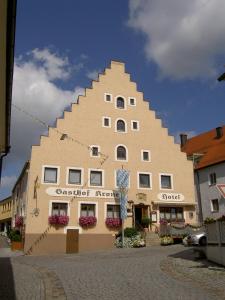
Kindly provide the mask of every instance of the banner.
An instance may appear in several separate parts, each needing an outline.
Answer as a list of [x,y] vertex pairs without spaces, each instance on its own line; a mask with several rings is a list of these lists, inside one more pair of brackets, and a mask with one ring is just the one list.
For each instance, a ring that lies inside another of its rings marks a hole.
[[117,186],[119,190],[120,196],[120,208],[121,218],[123,221],[126,217],[127,219],[127,197],[129,182],[129,173],[128,171],[123,169],[120,169],[116,171],[116,178]]

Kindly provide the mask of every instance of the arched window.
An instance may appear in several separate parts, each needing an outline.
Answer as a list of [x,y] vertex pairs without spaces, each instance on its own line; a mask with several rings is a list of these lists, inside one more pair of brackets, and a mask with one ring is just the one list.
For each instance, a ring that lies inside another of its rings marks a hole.
[[126,108],[125,107],[125,102],[123,98],[122,97],[118,97],[116,102],[117,108],[122,109]]
[[118,120],[117,122],[116,129],[117,127],[117,131],[121,132],[125,132],[126,131],[125,122],[122,120]]
[[118,146],[117,149],[117,160],[126,160],[127,158],[126,148],[123,146]]

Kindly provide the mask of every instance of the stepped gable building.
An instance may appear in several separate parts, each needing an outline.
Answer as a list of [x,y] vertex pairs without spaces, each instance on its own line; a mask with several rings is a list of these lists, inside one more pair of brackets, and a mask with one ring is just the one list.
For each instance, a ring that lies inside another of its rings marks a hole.
[[[192,160],[194,164],[194,182],[195,180],[196,197],[198,201],[198,210],[197,210],[199,221],[202,222],[206,217],[217,218],[225,214],[225,197],[224,199],[225,190],[225,125],[211,130],[189,139],[188,139],[186,134],[181,135],[181,148],[183,152],[186,152],[188,158]],[[220,191],[218,185],[224,185],[224,189]]]
[[[93,81],[92,88],[86,89],[85,96],[79,96],[77,103],[72,104],[71,112],[65,111],[63,118],[57,120],[56,128],[49,128],[48,136],[42,136],[38,146],[33,146],[30,159],[27,192],[26,214],[24,218],[25,230],[25,252],[30,253],[60,252],[71,251],[71,239],[77,243],[77,251],[104,249],[113,247],[114,236],[118,231],[117,223],[120,216],[116,170],[123,168],[129,171],[129,181],[127,214],[124,227],[141,226],[143,217],[151,217],[155,225],[159,224],[160,219],[190,223],[196,223],[193,174],[192,163],[187,160],[186,156],[174,142],[174,138],[168,135],[168,130],[162,127],[161,121],[155,117],[155,112],[149,109],[149,103],[143,99],[143,94],[137,90],[136,83],[132,82],[129,75],[125,71],[125,65],[120,62],[112,61],[110,67],[106,68],[104,73],[99,75],[98,81]],[[74,231],[77,235],[72,237]]]

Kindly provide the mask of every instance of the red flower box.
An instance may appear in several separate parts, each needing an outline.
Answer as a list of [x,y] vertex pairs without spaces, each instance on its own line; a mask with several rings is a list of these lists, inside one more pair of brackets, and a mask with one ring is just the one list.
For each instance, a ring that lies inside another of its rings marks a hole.
[[122,223],[120,218],[106,218],[106,219],[105,223],[107,227],[114,228],[118,228],[120,227]]
[[68,216],[52,215],[54,216],[49,216],[48,220],[49,222],[49,224],[54,225],[60,225],[65,226],[67,225],[69,221],[69,217]]
[[83,216],[79,218],[79,225],[83,227],[87,227],[96,225],[97,220],[96,217],[92,216]]

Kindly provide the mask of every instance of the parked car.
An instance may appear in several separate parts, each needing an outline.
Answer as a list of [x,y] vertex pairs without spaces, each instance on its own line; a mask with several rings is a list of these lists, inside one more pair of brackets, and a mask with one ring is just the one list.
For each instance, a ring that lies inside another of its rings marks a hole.
[[188,245],[194,245],[205,246],[207,244],[207,240],[206,233],[204,232],[195,232],[197,233],[193,233],[187,236],[187,241]]

